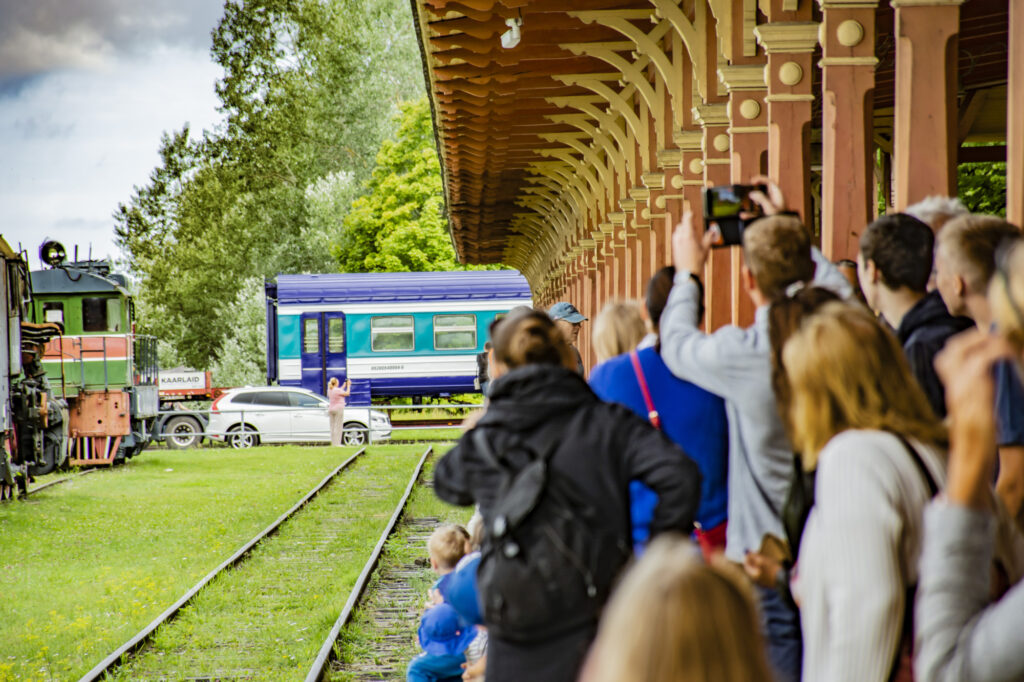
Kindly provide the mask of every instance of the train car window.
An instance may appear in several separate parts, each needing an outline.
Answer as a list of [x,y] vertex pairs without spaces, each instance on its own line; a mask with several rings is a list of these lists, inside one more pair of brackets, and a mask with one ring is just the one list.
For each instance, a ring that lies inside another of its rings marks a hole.
[[64,325],[64,307],[63,302],[43,302],[43,314],[44,322],[54,322]]
[[371,349],[378,352],[389,351],[414,351],[414,324],[412,316],[371,317]]
[[344,327],[344,319],[340,318],[328,318],[328,353],[343,353],[345,348]]
[[82,310],[83,332],[99,332],[108,331],[107,320],[107,298],[100,298],[88,297],[82,299]]
[[257,405],[274,406],[290,406],[290,402],[288,397],[288,393],[281,391],[268,391],[268,392],[253,393],[253,404]]
[[326,407],[326,402],[313,396],[301,393],[287,393],[290,400],[290,405],[294,407],[307,408]]
[[460,314],[456,315],[435,315],[433,320],[434,324],[434,346],[436,350],[463,350],[476,349],[477,345],[476,326],[476,316],[472,314]]
[[303,353],[315,353],[319,352],[319,327],[318,320],[314,318],[308,318],[303,320]]

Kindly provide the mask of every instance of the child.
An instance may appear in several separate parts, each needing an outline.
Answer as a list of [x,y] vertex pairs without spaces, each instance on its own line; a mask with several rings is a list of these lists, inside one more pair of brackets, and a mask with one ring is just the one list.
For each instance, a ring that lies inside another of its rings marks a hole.
[[469,535],[465,529],[456,525],[445,525],[435,530],[428,540],[427,546],[432,569],[439,577],[428,593],[427,609],[422,617],[418,635],[423,652],[411,662],[407,672],[407,682],[458,682],[462,680],[462,665],[465,661],[465,650],[476,635],[475,629],[462,623],[453,607],[444,602],[440,589],[443,582],[452,572],[465,553]]

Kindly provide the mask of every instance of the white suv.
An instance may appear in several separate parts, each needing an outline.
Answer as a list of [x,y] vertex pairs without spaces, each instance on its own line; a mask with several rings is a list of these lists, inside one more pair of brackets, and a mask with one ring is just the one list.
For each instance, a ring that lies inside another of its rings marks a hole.
[[[306,389],[273,386],[237,388],[229,390],[215,400],[211,407],[210,418],[206,431],[214,439],[228,442],[233,448],[249,448],[264,442],[331,442],[327,399]],[[344,445],[362,445],[370,441],[386,440],[390,437],[392,429],[389,418],[385,413],[364,407],[346,407],[344,413],[344,432],[342,441]]]

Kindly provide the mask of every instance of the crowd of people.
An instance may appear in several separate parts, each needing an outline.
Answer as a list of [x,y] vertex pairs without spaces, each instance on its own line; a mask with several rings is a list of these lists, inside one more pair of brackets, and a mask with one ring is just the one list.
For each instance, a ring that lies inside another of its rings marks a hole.
[[487,355],[481,359],[486,408],[468,420],[461,440],[438,463],[434,475],[435,494],[452,504],[476,507],[472,535],[445,527],[450,542],[430,541],[431,564],[441,577],[420,625],[423,654],[410,665],[409,680],[673,682],[956,680],[1024,680],[1024,298],[1024,239],[1019,228],[998,217],[971,215],[955,199],[933,198],[864,227],[854,276],[824,258],[773,183],[768,192],[751,194],[765,215],[744,229],[740,282],[757,309],[751,326],[703,331],[704,267],[716,239],[714,228],[701,232],[687,213],[672,237],[673,264],[652,276],[644,302],[610,302],[592,323],[592,344],[598,363],[586,377],[576,342],[585,318],[570,302],[558,302],[548,311],[518,308],[492,327]]

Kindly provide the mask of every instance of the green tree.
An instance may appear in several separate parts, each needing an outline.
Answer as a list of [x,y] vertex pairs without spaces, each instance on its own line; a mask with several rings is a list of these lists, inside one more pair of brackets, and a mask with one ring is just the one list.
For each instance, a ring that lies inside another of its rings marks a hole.
[[217,358],[211,367],[213,384],[218,386],[262,385],[266,380],[266,319],[263,279],[254,277],[246,280],[234,301],[223,307],[222,316],[231,321],[230,330],[223,343]]
[[217,86],[224,122],[195,140],[187,127],[160,140],[160,162],[144,187],[136,187],[132,197],[115,211],[116,237],[139,287],[139,305],[148,315],[140,320],[141,329],[167,341],[183,362],[199,369],[211,366],[234,324],[222,302],[234,300],[247,279],[284,273],[329,271],[337,267],[331,251],[344,215],[372,170],[375,151],[394,125],[389,116],[399,101],[423,94],[423,82],[408,4],[402,0],[226,0],[223,17],[213,33],[212,57],[225,71]]
[[454,270],[459,268],[446,226],[442,181],[427,99],[401,104],[395,138],[384,140],[376,157],[376,166],[367,185],[368,193],[355,201],[345,218],[340,243],[335,252],[341,270],[346,272]]

